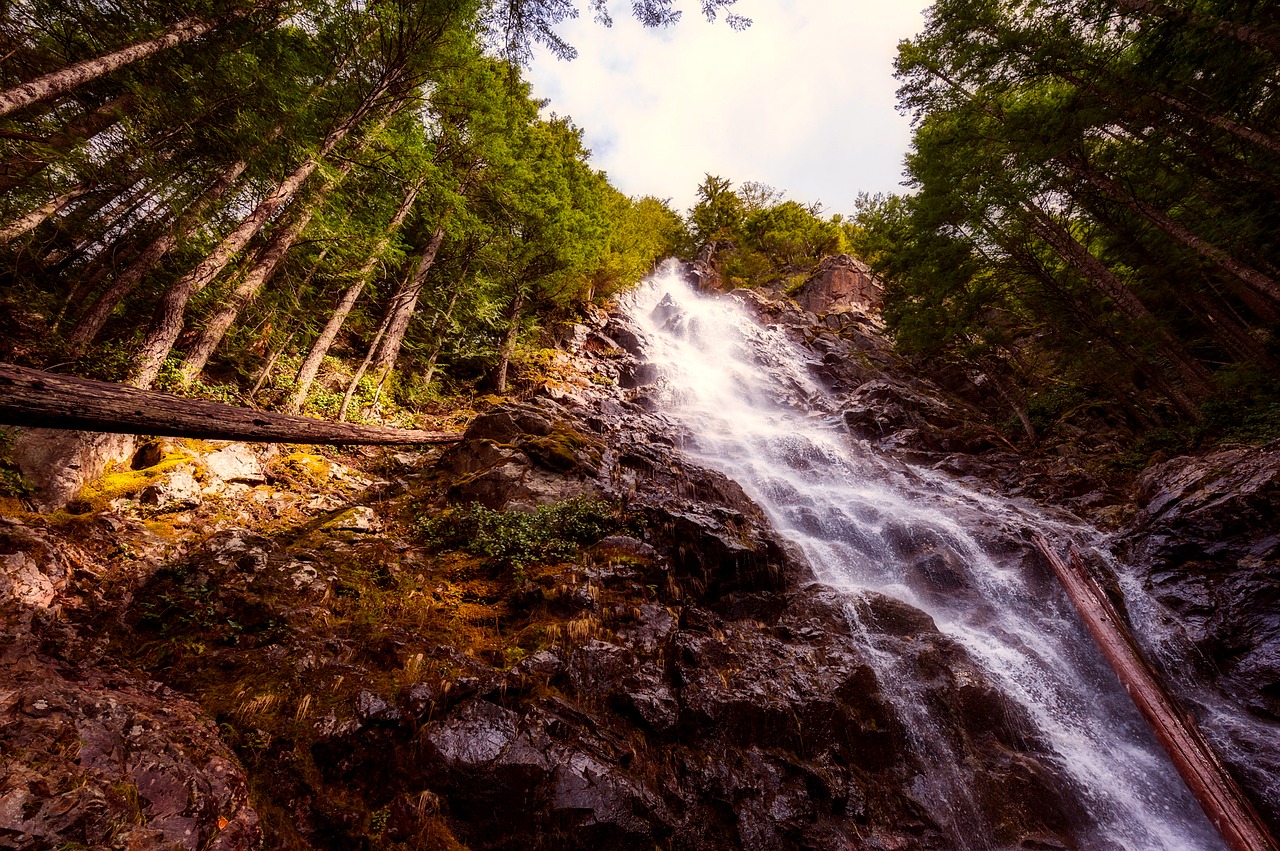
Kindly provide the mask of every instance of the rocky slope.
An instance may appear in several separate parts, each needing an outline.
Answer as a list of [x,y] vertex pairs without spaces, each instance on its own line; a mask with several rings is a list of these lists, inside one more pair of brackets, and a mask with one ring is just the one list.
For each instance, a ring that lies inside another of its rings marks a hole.
[[[560,376],[534,398],[494,408],[473,421],[461,443],[444,453],[335,458],[186,443],[145,444],[129,472],[102,481],[68,514],[38,516],[12,509],[0,529],[0,589],[5,637],[0,700],[0,847],[624,849],[951,848],[919,797],[908,739],[859,642],[851,638],[846,600],[812,583],[808,567],[735,484],[686,460],[679,430],[656,408],[634,330],[620,317],[596,314],[568,334]],[[902,368],[865,310],[840,307],[820,316],[783,301],[744,294],[766,320],[788,327],[819,354],[852,434],[984,486],[1052,499],[1113,521],[1134,516],[1122,539],[1147,582],[1181,614],[1215,669],[1218,684],[1259,718],[1275,720],[1277,677],[1275,478],[1280,448],[1241,450],[1231,459],[1176,460],[1149,473],[1133,507],[1073,458],[1022,458],[966,403]],[[857,614],[910,671],[936,715],[944,718],[993,846],[1075,849],[1083,818],[1056,792],[1065,781],[1023,717],[921,612],[887,598],[869,597]],[[538,543],[513,513],[553,509],[557,540]],[[1275,807],[1265,769],[1245,769],[1261,804]]]

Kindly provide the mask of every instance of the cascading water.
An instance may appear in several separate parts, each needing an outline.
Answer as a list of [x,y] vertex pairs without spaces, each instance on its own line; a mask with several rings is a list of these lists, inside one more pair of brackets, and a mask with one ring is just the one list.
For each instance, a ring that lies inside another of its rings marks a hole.
[[666,411],[693,435],[685,451],[733,479],[764,509],[779,532],[801,547],[821,582],[847,593],[849,628],[863,640],[881,686],[907,730],[918,775],[913,790],[958,849],[992,847],[950,744],[893,653],[883,646],[862,602],[870,593],[895,597],[930,614],[940,630],[961,643],[997,686],[1027,714],[1068,782],[1062,796],[1075,796],[1093,824],[1081,847],[1096,849],[1219,849],[1221,842],[1085,634],[1063,593],[1039,572],[1023,569],[1018,556],[1031,532],[1086,542],[1092,531],[1016,503],[967,490],[941,474],[898,463],[850,440],[834,415],[825,388],[812,376],[813,358],[778,330],[761,326],[737,300],[698,295],[684,282],[676,265],[670,265],[635,292],[630,311],[643,334],[647,357],[659,370]]

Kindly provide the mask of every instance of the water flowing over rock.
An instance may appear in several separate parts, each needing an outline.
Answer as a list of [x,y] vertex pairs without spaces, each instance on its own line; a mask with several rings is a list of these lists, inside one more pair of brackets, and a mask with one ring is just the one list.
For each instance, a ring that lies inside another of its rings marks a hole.
[[[758,292],[699,293],[669,267],[613,314],[594,310],[564,337],[567,380],[479,414],[454,448],[386,459],[388,482],[311,454],[245,461],[248,480],[229,484],[209,467],[210,447],[147,443],[133,463],[148,487],[76,522],[76,545],[51,521],[0,524],[0,593],[7,635],[0,699],[0,846],[263,848],[259,816],[276,844],[332,850],[365,847],[609,850],[932,849],[1218,849],[1222,847],[1093,647],[1032,544],[1033,533],[1091,549],[1137,627],[1263,809],[1276,816],[1275,587],[1276,446],[1171,461],[1144,477],[1140,502],[1111,560],[1103,536],[1068,513],[1031,504],[1033,496],[1084,509],[1097,504],[1088,472],[1020,455],[938,376],[914,376],[884,338],[874,313],[842,309],[820,315]],[[611,524],[564,561],[510,563],[428,547],[417,519],[446,523],[479,505],[514,518],[595,499],[610,507]],[[204,486],[194,508],[187,476]]]
[[1130,616],[1144,625],[1152,654],[1192,702],[1230,767],[1247,781],[1256,805],[1275,822],[1280,822],[1280,670],[1280,527],[1280,443],[1266,446],[1228,449],[1198,458],[1176,458],[1148,469],[1138,481],[1138,514],[1120,536],[1120,553],[1138,587],[1126,587]]
[[[954,722],[934,715],[936,702],[920,689],[930,678],[885,639],[883,622],[860,611],[859,601],[880,594],[926,612],[972,667],[972,678],[1001,699],[1024,725],[1045,774],[1057,774],[1057,792],[1078,817],[1059,842],[1116,843],[1123,847],[1219,847],[1217,839],[1084,635],[1062,595],[1025,545],[1032,529],[1048,529],[1068,540],[1088,532],[963,487],[929,470],[901,465],[841,434],[841,426],[864,422],[860,401],[875,380],[857,386],[843,409],[817,381],[821,347],[798,348],[781,327],[764,328],[731,302],[698,296],[672,275],[658,278],[638,295],[635,310],[652,358],[663,372],[666,412],[693,435],[684,448],[698,461],[726,473],[766,510],[774,528],[801,547],[820,581],[849,595],[849,625],[882,685],[896,721],[908,731],[908,757],[923,771],[917,797],[954,847],[994,847],[1008,840],[993,833],[999,823],[985,813],[965,756],[955,750]],[[947,416],[935,403],[902,405],[911,421],[885,420],[875,432],[854,427],[853,436],[893,447],[893,439]]]

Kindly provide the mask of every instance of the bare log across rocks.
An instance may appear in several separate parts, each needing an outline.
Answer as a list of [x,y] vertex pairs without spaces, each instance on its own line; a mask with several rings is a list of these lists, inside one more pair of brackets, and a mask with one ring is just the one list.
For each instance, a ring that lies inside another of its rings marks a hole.
[[311,418],[255,410],[203,400],[189,399],[112,383],[50,373],[8,364],[0,364],[0,425],[223,440],[348,445],[398,445],[450,443],[461,439],[458,434],[330,422]]
[[1181,712],[1142,655],[1120,616],[1073,549],[1066,560],[1060,557],[1043,537],[1037,537],[1036,545],[1054,571],[1098,646],[1171,759],[1180,774],[1231,851],[1277,851],[1277,844],[1263,821],[1197,728],[1191,717]]

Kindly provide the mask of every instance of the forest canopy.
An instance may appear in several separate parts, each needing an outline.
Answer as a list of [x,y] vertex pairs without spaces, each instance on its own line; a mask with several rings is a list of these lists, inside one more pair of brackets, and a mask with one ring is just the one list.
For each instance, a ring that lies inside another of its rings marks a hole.
[[[591,165],[581,132],[566,116],[546,115],[513,62],[540,42],[568,57],[551,27],[578,9],[567,0],[376,0],[372,2],[180,2],[55,0],[8,5],[0,34],[0,243],[7,311],[19,317],[5,358],[42,367],[60,363],[90,376],[217,396],[244,388],[252,401],[329,416],[352,413],[398,383],[401,396],[430,394],[442,375],[506,390],[511,360],[538,340],[536,331],[634,283],[686,240],[681,218],[660,198],[627,198]],[[634,6],[641,22],[660,27],[679,18],[668,0],[647,0]],[[702,0],[700,10],[712,20],[734,0]],[[748,23],[728,14],[730,27]]]
[[1030,438],[1035,438],[1030,407],[1049,417],[1094,400],[1146,428],[1185,422],[1250,440],[1280,434],[1280,347],[1280,220],[1280,91],[1280,19],[1273,4],[1219,0],[1155,3],[1133,0],[1017,0],[1005,3],[942,0],[929,9],[925,31],[898,49],[899,104],[914,120],[914,136],[907,162],[909,194],[860,198],[852,232],[855,249],[886,279],[886,318],[902,350],[965,363],[1016,394]]

